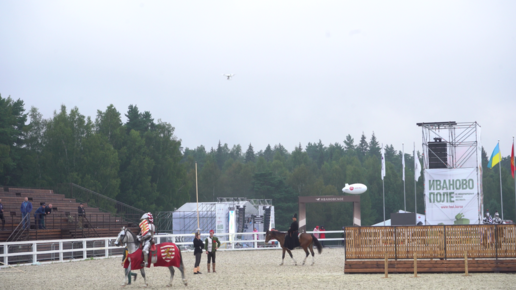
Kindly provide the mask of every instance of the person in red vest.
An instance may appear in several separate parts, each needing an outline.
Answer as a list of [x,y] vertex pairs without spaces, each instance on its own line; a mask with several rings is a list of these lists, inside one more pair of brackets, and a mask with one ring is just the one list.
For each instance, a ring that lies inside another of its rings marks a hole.
[[[320,239],[325,239],[325,230],[324,226],[321,226],[319,231],[320,233]],[[324,247],[324,241],[321,241],[322,246]]]

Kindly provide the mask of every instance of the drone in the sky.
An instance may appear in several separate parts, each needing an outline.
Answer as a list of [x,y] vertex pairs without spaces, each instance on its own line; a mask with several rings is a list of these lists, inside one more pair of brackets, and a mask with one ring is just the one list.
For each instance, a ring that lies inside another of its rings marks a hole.
[[225,74],[222,76],[224,76],[228,79],[226,80],[231,80],[232,77],[236,75],[234,74]]

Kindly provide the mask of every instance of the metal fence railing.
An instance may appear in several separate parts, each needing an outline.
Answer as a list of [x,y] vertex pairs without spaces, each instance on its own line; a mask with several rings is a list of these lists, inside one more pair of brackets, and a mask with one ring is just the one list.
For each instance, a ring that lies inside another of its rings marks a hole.
[[[61,262],[69,260],[77,260],[93,258],[104,258],[122,255],[124,246],[114,246],[117,237],[106,237],[104,238],[65,239],[13,242],[8,242],[0,243],[0,268],[15,264],[27,264],[40,263]],[[222,234],[215,234],[221,241],[221,245],[217,251],[273,250],[280,249],[279,243],[275,240],[265,243],[265,232],[244,232],[246,233]],[[194,234],[183,234],[179,235],[167,234],[159,234],[154,236],[155,243],[171,242],[175,243],[183,252],[189,252],[193,251],[193,244]],[[328,238],[319,240],[322,242],[342,242],[342,238]],[[343,231],[327,231],[328,234],[342,235]],[[201,233],[201,239],[208,237],[209,233]]]

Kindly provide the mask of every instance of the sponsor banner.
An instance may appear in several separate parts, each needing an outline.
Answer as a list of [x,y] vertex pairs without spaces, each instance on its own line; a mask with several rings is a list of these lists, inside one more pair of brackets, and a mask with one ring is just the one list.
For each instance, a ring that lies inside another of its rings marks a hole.
[[273,228],[275,228],[275,207],[273,206],[271,206],[271,211],[269,230]]
[[479,193],[477,180],[478,176],[476,168],[462,168],[458,169],[425,169],[425,206],[427,225],[451,225],[478,224],[479,218]]
[[[220,234],[229,232],[228,231],[228,220],[227,216],[228,212],[228,205],[223,203],[216,203],[216,233]],[[218,238],[221,240],[226,240],[226,236],[222,236]]]

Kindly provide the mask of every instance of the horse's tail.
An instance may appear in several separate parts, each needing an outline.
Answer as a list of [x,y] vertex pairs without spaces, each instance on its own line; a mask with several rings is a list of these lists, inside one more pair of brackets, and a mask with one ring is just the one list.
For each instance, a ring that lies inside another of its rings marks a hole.
[[311,235],[313,243],[317,248],[319,254],[323,253],[322,252],[322,246],[318,239],[312,234]]

